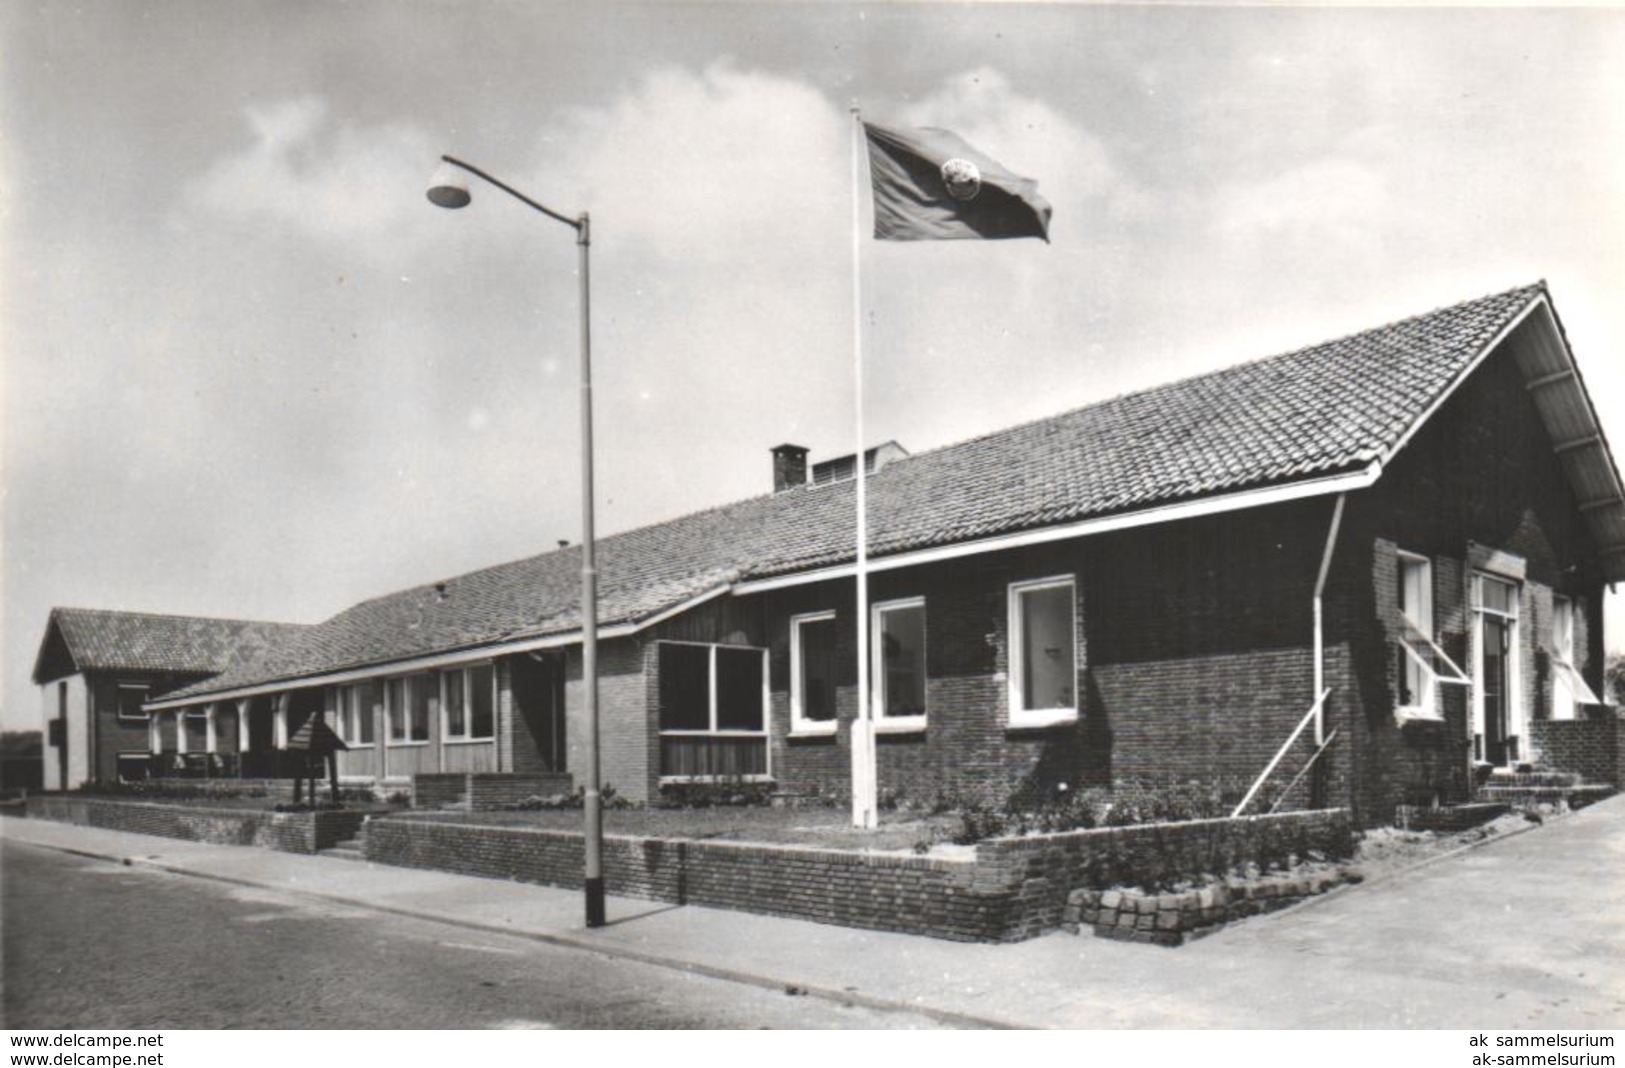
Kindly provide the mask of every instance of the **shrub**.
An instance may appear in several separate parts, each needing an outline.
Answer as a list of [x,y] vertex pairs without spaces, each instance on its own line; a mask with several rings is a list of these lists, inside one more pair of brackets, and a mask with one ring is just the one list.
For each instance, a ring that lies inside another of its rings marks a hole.
[[[578,787],[573,794],[535,795],[514,803],[502,806],[503,811],[539,811],[583,809],[585,805],[585,787]],[[600,789],[600,805],[603,810],[634,808],[636,803],[618,795],[612,784],[605,784]]]
[[726,779],[709,782],[662,783],[660,787],[660,805],[664,807],[696,809],[718,807],[742,807],[765,806],[771,803],[774,786],[768,783],[750,782],[738,779]]

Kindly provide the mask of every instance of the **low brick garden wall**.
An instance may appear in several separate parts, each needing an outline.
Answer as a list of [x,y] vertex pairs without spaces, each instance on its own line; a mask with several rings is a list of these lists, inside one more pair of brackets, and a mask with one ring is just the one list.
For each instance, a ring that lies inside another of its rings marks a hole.
[[1075,933],[1087,926],[1099,937],[1172,946],[1213,932],[1238,919],[1283,908],[1358,880],[1356,876],[1336,869],[1306,873],[1265,876],[1255,880],[1229,880],[1198,889],[1158,894],[1127,890],[1078,889],[1070,893],[1063,915],[1063,927]]
[[283,813],[254,810],[215,809],[199,806],[41,795],[28,798],[27,817],[85,826],[215,844],[255,846],[297,853],[314,853],[354,836],[367,814],[345,810]]
[[[969,857],[939,857],[819,849],[744,842],[605,836],[604,865],[607,890],[615,894],[794,917],[855,927],[899,931],[955,940],[1008,941],[1030,938],[1062,926],[1070,892],[1079,887],[1107,888],[1119,883],[1155,886],[1251,864],[1268,867],[1311,854],[1340,859],[1352,853],[1352,829],[1347,810],[1324,811],[1071,832],[982,842]],[[581,886],[583,836],[574,832],[408,818],[374,818],[364,839],[367,859],[382,863],[503,878],[571,888]]]
[[565,773],[516,774],[510,773],[433,773],[413,776],[413,807],[425,809],[458,808],[477,811],[502,809],[534,797],[549,797],[572,794],[574,788],[572,775]]

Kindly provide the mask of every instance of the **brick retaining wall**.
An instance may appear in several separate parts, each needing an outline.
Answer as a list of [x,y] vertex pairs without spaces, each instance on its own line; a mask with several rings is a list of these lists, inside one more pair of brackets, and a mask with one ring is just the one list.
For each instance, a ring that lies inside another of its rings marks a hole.
[[[899,931],[955,940],[1008,941],[1032,937],[1061,926],[1068,893],[1081,886],[1141,883],[1152,885],[1251,862],[1267,867],[1291,854],[1346,857],[1352,848],[1351,819],[1346,809],[1127,828],[1115,828],[982,842],[971,857],[932,857],[733,842],[605,836],[604,875],[610,893],[786,916],[855,927]],[[365,856],[376,862],[575,888],[581,886],[582,837],[576,832],[467,824],[439,820],[380,818],[369,822]]]
[[1537,720],[1530,724],[1531,744],[1536,751],[1539,765],[1544,768],[1578,774],[1588,783],[1603,783],[1625,788],[1625,712],[1611,708],[1604,712],[1584,719],[1564,720]]
[[27,801],[28,817],[99,828],[224,845],[249,845],[296,853],[315,853],[355,834],[367,814],[358,811],[276,812],[253,810],[213,809],[197,806],[36,795]]

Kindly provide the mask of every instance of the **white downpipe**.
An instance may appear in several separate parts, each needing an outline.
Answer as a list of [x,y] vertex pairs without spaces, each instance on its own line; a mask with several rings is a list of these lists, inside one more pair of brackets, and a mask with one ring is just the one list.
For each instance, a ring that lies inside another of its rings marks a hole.
[[1268,778],[1282,758],[1312,719],[1318,720],[1323,703],[1330,689],[1321,691],[1313,704],[1288,738],[1278,750],[1269,763],[1231,814],[1231,818],[1236,818],[1243,812],[1261,786]]
[[1313,690],[1319,696],[1316,701],[1315,740],[1317,747],[1324,745],[1326,741],[1323,705],[1326,692],[1324,676],[1324,642],[1322,596],[1340,525],[1346,497],[1346,493],[1340,493],[1336,499],[1313,595]]

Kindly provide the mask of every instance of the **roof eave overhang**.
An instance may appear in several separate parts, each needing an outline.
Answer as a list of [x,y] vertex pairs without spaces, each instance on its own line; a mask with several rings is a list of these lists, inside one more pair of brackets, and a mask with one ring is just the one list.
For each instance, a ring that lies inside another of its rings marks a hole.
[[[1206,497],[1163,504],[1133,511],[1096,517],[969,541],[924,548],[870,558],[866,563],[866,571],[884,571],[1118,531],[1358,490],[1374,484],[1382,473],[1383,465],[1375,460],[1345,471]],[[850,562],[821,568],[740,581],[733,585],[733,593],[747,594],[849,577],[856,573],[856,565]]]
[[[165,711],[327,685],[338,685],[393,675],[450,667],[482,661],[499,656],[561,648],[581,643],[581,630],[577,629],[491,642],[417,656],[378,661],[310,675],[292,676],[185,696],[146,702],[143,706],[147,711]],[[726,593],[731,587],[725,581],[694,596],[672,604],[634,621],[610,623],[599,627],[596,635],[602,640],[629,637]]]

